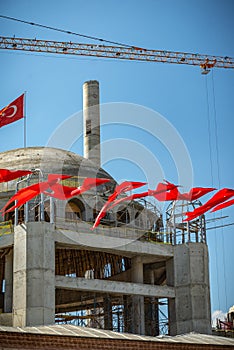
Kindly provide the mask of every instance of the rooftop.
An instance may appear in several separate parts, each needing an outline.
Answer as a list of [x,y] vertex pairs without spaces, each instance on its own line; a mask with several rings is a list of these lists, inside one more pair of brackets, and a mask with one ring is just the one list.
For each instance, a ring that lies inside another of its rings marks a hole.
[[209,335],[194,333],[190,333],[182,335],[172,336],[160,336],[156,337],[144,336],[135,334],[123,333],[119,333],[111,331],[99,329],[81,327],[77,326],[69,325],[49,325],[51,326],[23,327],[6,327],[0,326],[0,333],[4,332],[19,333],[29,334],[48,335],[64,336],[92,338],[107,339],[131,340],[155,342],[172,343],[195,344],[204,344],[221,345],[230,346],[234,347],[234,339],[227,338],[218,336]]

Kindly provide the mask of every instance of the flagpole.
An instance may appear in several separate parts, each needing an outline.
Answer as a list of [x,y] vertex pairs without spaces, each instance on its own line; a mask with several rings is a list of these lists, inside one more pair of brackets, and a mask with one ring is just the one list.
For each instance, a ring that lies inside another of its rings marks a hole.
[[26,90],[24,93],[24,148],[26,148]]

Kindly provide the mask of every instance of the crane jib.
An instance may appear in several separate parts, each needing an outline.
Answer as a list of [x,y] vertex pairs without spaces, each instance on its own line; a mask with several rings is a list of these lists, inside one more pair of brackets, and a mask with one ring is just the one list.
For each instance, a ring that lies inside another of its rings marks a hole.
[[208,72],[210,68],[234,68],[234,58],[219,56],[215,56],[200,54],[167,51],[163,50],[153,50],[136,47],[109,46],[96,44],[88,44],[68,42],[63,42],[33,39],[4,37],[0,37],[0,49],[13,50],[19,50],[31,52],[58,54],[71,55],[86,56],[127,60],[145,61],[152,62],[183,64],[198,66],[202,68],[204,73]]

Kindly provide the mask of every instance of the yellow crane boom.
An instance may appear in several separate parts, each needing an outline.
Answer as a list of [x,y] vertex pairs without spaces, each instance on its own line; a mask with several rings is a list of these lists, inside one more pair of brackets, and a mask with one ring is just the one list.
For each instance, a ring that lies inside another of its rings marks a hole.
[[234,59],[229,57],[215,56],[199,54],[158,50],[152,50],[136,47],[109,46],[94,44],[86,44],[70,42],[64,42],[30,39],[26,38],[4,37],[0,36],[0,49],[13,50],[20,50],[32,52],[43,52],[55,54],[71,55],[86,56],[117,59],[168,63],[183,64],[199,66],[203,69],[203,73],[208,72],[210,68],[216,67],[217,68],[234,68]]

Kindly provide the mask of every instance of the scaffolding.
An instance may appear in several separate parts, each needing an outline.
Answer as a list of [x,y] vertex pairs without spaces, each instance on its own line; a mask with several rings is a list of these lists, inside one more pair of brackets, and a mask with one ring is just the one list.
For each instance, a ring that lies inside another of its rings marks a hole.
[[170,203],[166,211],[166,222],[165,229],[162,236],[164,239],[165,243],[170,243],[174,245],[178,244],[182,244],[188,242],[197,242],[206,243],[206,226],[205,215],[201,215],[196,219],[192,221],[184,221],[186,212],[192,211],[196,208],[202,205],[200,201],[197,200],[192,202],[181,200],[183,201],[174,201]]
[[[75,311],[59,312],[57,307],[55,318],[55,322],[58,324],[71,324],[79,326],[110,330],[117,332],[121,332],[134,333],[134,325],[135,315],[133,311],[134,303],[133,296],[129,295],[115,295],[96,293],[87,293],[87,295],[80,294]],[[168,313],[168,303],[167,299],[148,298],[144,297],[145,319],[145,323],[146,335],[153,336],[169,334]]]

